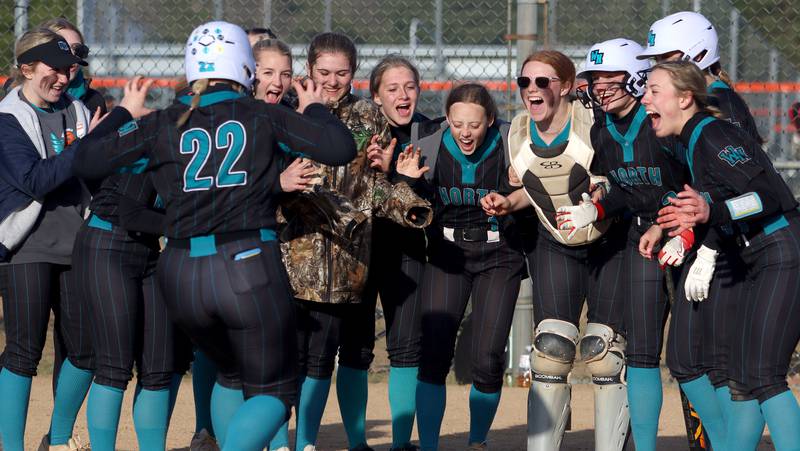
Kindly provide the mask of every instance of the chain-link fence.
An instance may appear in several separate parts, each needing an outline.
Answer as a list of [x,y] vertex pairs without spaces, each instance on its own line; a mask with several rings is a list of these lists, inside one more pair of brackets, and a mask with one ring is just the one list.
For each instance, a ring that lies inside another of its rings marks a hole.
[[201,2],[186,0],[139,0],[127,3],[121,0],[4,0],[0,13],[0,69],[7,74],[13,64],[14,37],[47,19],[62,15],[74,22],[82,31],[91,50],[89,71],[96,86],[118,95],[125,78],[137,74],[165,79],[153,93],[155,104],[166,105],[174,94],[171,81],[183,74],[183,44],[191,29],[200,23],[217,17],[246,27],[269,27],[293,48],[295,73],[303,73],[307,46],[314,34],[331,29],[351,36],[359,47],[360,63],[354,86],[360,94],[367,94],[367,74],[381,57],[391,53],[406,55],[419,66],[423,80],[420,111],[432,117],[441,114],[443,99],[453,80],[479,80],[493,91],[507,118],[522,107],[513,84],[520,63],[531,51],[545,47],[561,50],[579,63],[593,43],[622,36],[644,43],[651,23],[670,13],[683,10],[702,11],[718,28],[722,66],[736,83],[735,88],[749,103],[768,151],[798,196],[800,189],[800,150],[791,146],[796,131],[790,124],[787,111],[800,97],[800,3],[795,0],[620,0],[604,2],[589,0],[208,0]]

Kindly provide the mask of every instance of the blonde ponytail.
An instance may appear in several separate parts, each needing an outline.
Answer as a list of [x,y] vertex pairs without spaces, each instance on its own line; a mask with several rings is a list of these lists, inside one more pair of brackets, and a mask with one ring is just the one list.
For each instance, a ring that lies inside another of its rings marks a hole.
[[176,124],[177,128],[180,128],[187,123],[192,113],[198,106],[202,95],[208,88],[210,80],[208,79],[199,79],[193,83],[192,87],[193,97],[189,109],[180,116]]

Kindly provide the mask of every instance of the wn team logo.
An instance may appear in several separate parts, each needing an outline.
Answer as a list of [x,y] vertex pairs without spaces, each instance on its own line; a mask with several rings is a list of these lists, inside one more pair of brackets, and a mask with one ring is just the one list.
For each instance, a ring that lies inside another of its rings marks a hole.
[[648,45],[649,47],[653,47],[655,44],[655,40],[656,36],[654,32],[651,30],[648,35]]
[[590,61],[594,63],[595,64],[599,65],[603,64],[603,59],[604,53],[599,51],[597,48],[590,53]]
[[743,163],[748,161],[751,159],[747,155],[742,147],[727,146],[720,151],[718,155],[720,159],[726,162],[732,167],[739,163]]

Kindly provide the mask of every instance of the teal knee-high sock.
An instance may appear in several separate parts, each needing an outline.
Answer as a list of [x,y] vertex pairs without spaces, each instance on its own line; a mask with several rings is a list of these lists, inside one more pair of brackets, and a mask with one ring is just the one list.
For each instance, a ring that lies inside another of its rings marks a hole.
[[195,353],[195,357],[192,366],[192,386],[193,390],[196,422],[195,433],[197,433],[204,429],[213,436],[216,436],[213,427],[211,416],[211,398],[213,389],[216,382],[217,367],[205,354],[198,350]]
[[0,437],[4,451],[24,451],[24,435],[32,381],[32,377],[20,376],[6,369],[0,369],[0,400],[2,400],[2,408],[0,408]]
[[267,395],[259,395],[251,398],[242,404],[233,417],[228,427],[227,438],[222,451],[260,451],[265,448],[270,440],[275,434],[287,416],[287,409],[283,402],[275,397]]
[[169,406],[167,422],[167,427],[169,427],[171,419],[177,399],[177,398],[182,381],[184,375],[175,373],[172,377],[169,389],[170,393],[169,400]]
[[98,451],[114,451],[124,391],[120,389],[94,383],[90,387],[87,409],[87,421],[92,449]]
[[368,396],[368,376],[367,371],[339,365],[336,378],[336,389],[341,415],[349,443],[349,448],[355,448],[361,445],[366,445],[366,437],[365,432],[366,424],[366,412]]
[[471,389],[469,398],[470,414],[470,421],[469,444],[480,443],[484,443],[486,439],[500,402],[501,390],[494,393],[485,393],[479,390],[473,385]]
[[69,359],[65,359],[59,373],[49,434],[50,446],[66,444],[71,436],[78,413],[85,399],[92,381],[93,372],[89,370],[83,370],[72,365]]
[[659,368],[628,367],[627,377],[628,389],[628,397],[632,432],[637,451],[655,451],[659,417],[663,400],[660,372]]
[[149,390],[137,387],[134,399],[133,410],[133,420],[140,451],[164,451],[166,444],[166,439],[170,402],[170,389],[166,388],[159,390]]
[[389,373],[388,394],[392,419],[392,448],[401,448],[410,445],[416,408],[416,394],[418,367],[396,367],[392,366]]
[[274,436],[270,442],[268,449],[272,451],[277,450],[281,448],[289,448],[289,432],[288,428],[289,424],[288,420],[283,422]]
[[225,441],[228,435],[228,429],[233,417],[244,402],[243,393],[241,389],[230,389],[222,386],[216,382],[213,388],[210,405],[212,422],[216,436],[217,442],[221,447],[225,445]]
[[765,423],[758,400],[750,400],[748,401],[732,401],[729,407],[729,415],[727,431],[726,449],[733,450],[754,451],[757,447],[762,435]]
[[730,416],[730,411],[733,400],[732,401],[729,387],[726,385],[715,389],[716,394],[720,408],[722,409],[722,413],[726,424],[726,430],[727,432],[727,427]]
[[791,391],[787,391],[772,397],[761,403],[761,409],[769,429],[776,450],[785,451],[796,451],[800,450],[800,407]]
[[714,449],[717,451],[723,451],[725,446],[726,438],[726,426],[722,409],[719,404],[716,392],[708,377],[704,375],[689,382],[681,383],[680,386],[697,412]]
[[315,445],[321,422],[322,417],[330,389],[331,379],[317,379],[310,377],[306,377],[301,386],[300,399],[297,415],[297,424],[295,449],[301,451],[308,445]]
[[418,380],[416,395],[419,439],[422,451],[434,451],[438,450],[439,435],[442,421],[446,406],[446,388],[444,385],[432,384]]

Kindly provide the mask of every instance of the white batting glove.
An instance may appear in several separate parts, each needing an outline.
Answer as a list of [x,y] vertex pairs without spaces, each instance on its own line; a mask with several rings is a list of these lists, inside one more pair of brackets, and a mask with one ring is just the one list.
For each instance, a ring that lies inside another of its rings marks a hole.
[[705,246],[701,246],[697,252],[697,256],[690,268],[684,286],[685,293],[687,300],[692,301],[699,302],[704,300],[708,297],[710,284],[714,273],[718,252]]
[[659,252],[658,257],[658,261],[662,268],[668,265],[671,266],[679,266],[683,263],[686,253],[690,250],[694,243],[694,234],[692,229],[687,229],[679,235],[670,239]]
[[580,228],[585,227],[595,222],[600,214],[597,205],[592,201],[591,196],[587,193],[582,193],[582,200],[578,205],[572,206],[567,206],[559,207],[556,213],[556,221],[559,230],[571,230],[567,238],[571,239]]

